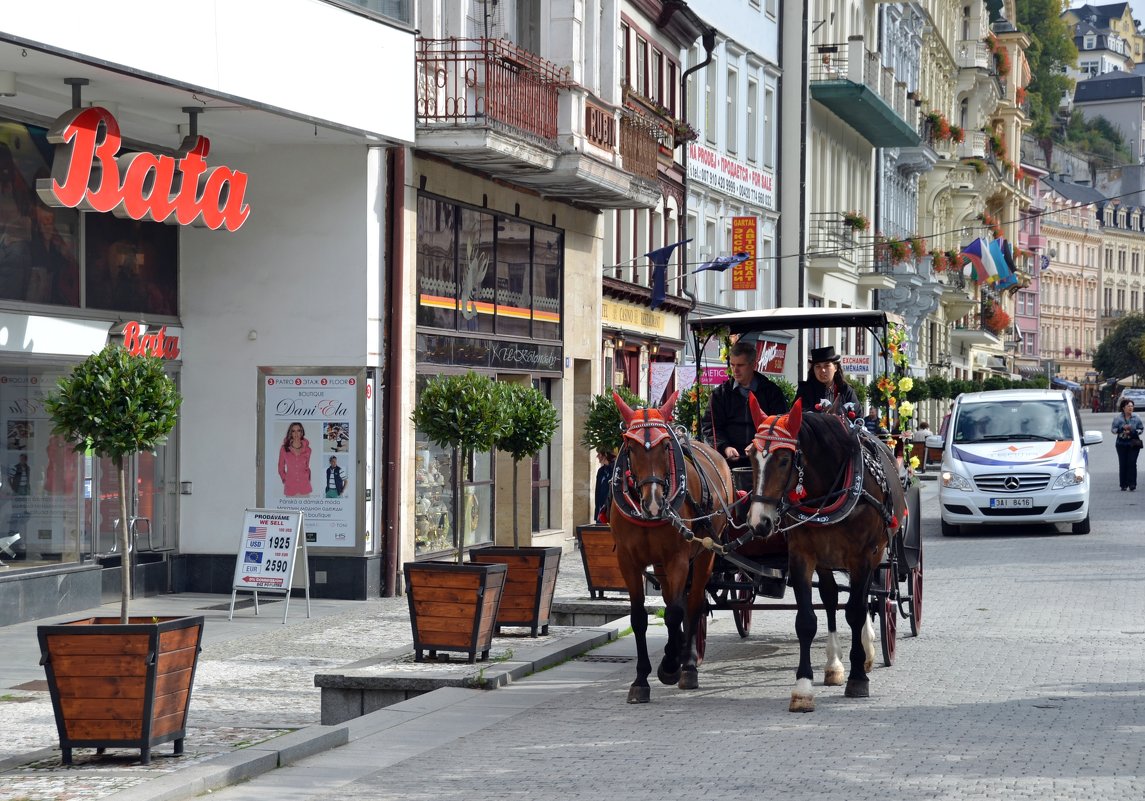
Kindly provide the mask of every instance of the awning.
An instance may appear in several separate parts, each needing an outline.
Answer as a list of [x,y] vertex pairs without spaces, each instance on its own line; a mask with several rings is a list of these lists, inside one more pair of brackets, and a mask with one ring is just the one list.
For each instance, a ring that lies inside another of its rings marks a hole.
[[1124,387],[1140,386],[1145,385],[1145,376],[1137,375],[1132,375],[1120,379],[1117,381],[1117,385]]
[[1072,381],[1055,377],[1051,381],[1051,386],[1057,388],[1062,388],[1070,390],[1081,390],[1081,385]]

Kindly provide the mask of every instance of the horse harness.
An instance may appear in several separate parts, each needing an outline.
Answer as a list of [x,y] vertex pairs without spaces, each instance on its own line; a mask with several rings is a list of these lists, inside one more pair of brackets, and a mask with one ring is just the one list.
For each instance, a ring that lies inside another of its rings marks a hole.
[[[898,522],[891,504],[890,484],[877,450],[886,446],[861,425],[851,425],[839,416],[831,415],[830,419],[846,429],[851,440],[857,446],[851,448],[851,457],[841,463],[827,493],[817,498],[807,499],[803,481],[802,451],[798,446],[798,439],[779,424],[782,416],[770,416],[759,428],[753,440],[754,448],[765,455],[772,451],[785,449],[794,452],[783,487],[790,484],[791,472],[797,472],[796,487],[783,498],[752,494],[751,502],[769,503],[777,507],[779,515],[794,521],[784,532],[801,525],[824,526],[832,525],[849,517],[861,499],[878,509],[888,528],[897,528]],[[880,501],[865,488],[865,476],[869,471],[884,496]]]
[[[708,475],[696,461],[697,454],[686,435],[681,436],[653,409],[642,408],[635,411],[639,418],[631,423],[625,431],[612,478],[612,492],[616,508],[624,518],[637,525],[654,526],[669,522],[688,538],[692,539],[680,512],[686,500],[695,516],[689,522],[697,522],[710,529],[710,518],[720,512],[714,509],[714,496]],[[630,448],[649,450],[656,447],[666,448],[668,458],[667,476],[652,475],[641,478],[634,475],[631,468]],[[648,484],[660,484],[665,496],[665,513],[654,517],[646,514],[640,503],[640,491]],[[688,486],[687,463],[692,464],[698,474],[700,487],[699,498],[693,497]],[[724,512],[730,517],[730,509],[724,508]]]

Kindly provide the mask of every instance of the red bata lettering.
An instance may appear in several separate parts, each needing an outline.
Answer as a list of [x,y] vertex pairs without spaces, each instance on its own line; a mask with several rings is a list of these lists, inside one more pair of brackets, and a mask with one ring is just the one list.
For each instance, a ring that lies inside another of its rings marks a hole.
[[140,323],[131,320],[123,328],[124,348],[134,355],[149,355],[164,359],[176,359],[180,356],[179,343],[179,338],[174,336],[167,337],[165,325],[153,333],[142,334]]
[[173,215],[180,225],[189,225],[199,220],[210,229],[238,230],[249,216],[250,206],[243,202],[248,178],[245,173],[225,167],[208,167],[205,160],[211,146],[205,137],[188,137],[175,157],[145,152],[117,156],[122,142],[118,122],[105,108],[92,107],[71,110],[56,120],[46,138],[58,146],[51,178],[37,181],[37,193],[49,205],[113,213],[118,217],[163,222]]

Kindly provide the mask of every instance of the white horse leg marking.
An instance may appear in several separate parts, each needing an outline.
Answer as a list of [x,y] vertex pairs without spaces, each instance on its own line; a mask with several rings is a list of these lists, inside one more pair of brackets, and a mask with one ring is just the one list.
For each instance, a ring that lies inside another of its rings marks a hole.
[[794,712],[809,712],[814,711],[815,706],[814,701],[814,695],[812,687],[812,683],[809,679],[801,678],[796,681],[792,691],[789,711]]
[[874,639],[873,627],[869,615],[864,615],[864,624],[861,635],[861,639],[866,657],[864,663],[864,671],[869,674],[873,667],[875,658]]
[[827,640],[827,660],[824,672],[824,686],[835,686],[842,685],[844,681],[844,668],[840,656],[838,632],[829,632]]

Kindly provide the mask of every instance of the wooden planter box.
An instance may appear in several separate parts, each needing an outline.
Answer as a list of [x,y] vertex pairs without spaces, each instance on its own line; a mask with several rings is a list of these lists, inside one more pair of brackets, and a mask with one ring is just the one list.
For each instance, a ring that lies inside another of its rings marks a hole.
[[609,525],[579,525],[575,532],[583,562],[587,583],[591,598],[600,599],[605,591],[611,591],[627,593],[627,587],[620,571],[615,543]]
[[508,566],[508,575],[496,620],[496,627],[499,632],[502,626],[519,626],[530,627],[532,637],[548,633],[553,599],[562,551],[561,547],[503,547],[494,546],[470,550],[471,562],[486,564],[504,564]]
[[119,623],[119,618],[90,618],[65,624],[38,626],[38,637],[58,730],[63,764],[72,765],[72,749],[78,747],[109,748],[140,748],[142,764],[149,765],[151,747],[174,740],[174,754],[182,754],[188,710],[201,641],[204,620],[203,616],[172,618],[133,617],[128,624]]
[[404,564],[405,588],[409,606],[416,661],[423,661],[423,652],[428,650],[430,659],[435,658],[438,650],[466,652],[470,663],[475,662],[479,652],[482,660],[487,659],[496,624],[496,618],[507,576],[508,566],[504,564],[455,564],[436,562]]

